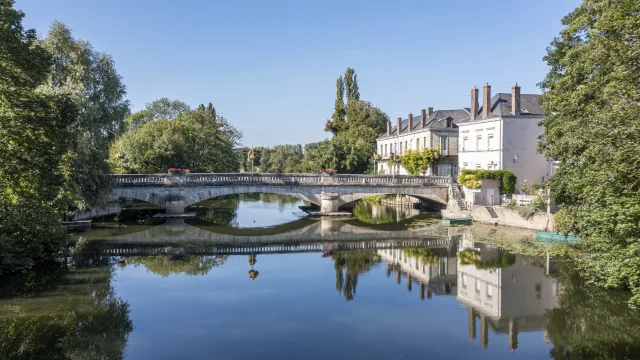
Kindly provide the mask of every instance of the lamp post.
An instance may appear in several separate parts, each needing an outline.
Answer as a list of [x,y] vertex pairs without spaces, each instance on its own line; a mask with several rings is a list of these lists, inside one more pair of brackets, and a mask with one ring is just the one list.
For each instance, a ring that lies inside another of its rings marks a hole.
[[118,156],[120,164],[120,174],[123,174],[123,161],[125,157],[125,154],[121,151],[120,151],[117,156]]

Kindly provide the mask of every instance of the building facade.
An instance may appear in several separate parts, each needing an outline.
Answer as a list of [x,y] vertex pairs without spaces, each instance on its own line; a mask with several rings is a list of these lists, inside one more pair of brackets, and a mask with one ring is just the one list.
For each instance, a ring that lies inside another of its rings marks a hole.
[[[469,109],[441,110],[433,111],[433,108],[422,109],[420,116],[415,117],[410,113],[406,119],[398,118],[394,127],[391,122],[387,122],[387,131],[377,139],[377,152],[382,159],[377,166],[377,173],[382,174],[392,174],[392,170],[387,163],[391,154],[402,155],[409,149],[414,150],[421,150],[427,148],[439,148],[443,158],[437,163],[425,170],[427,175],[445,176],[449,175],[458,176],[458,123],[469,118]],[[393,170],[397,175],[408,175],[407,171],[399,165]]]
[[551,175],[551,163],[537,152],[538,143],[545,129],[537,124],[545,118],[543,109],[539,102],[540,95],[534,94],[520,94],[520,88],[517,84],[513,86],[511,94],[505,93],[499,93],[492,97],[490,84],[486,84],[483,88],[483,101],[480,107],[478,103],[478,90],[475,86],[471,91],[471,105],[469,118],[457,124],[459,130],[458,157],[460,169],[510,170],[514,172],[519,185],[525,180],[531,183],[540,183]]

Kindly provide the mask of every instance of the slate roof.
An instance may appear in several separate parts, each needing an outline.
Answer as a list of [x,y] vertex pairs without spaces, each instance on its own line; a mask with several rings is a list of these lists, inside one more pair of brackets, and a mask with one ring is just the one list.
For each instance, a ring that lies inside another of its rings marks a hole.
[[[498,93],[492,97],[491,102],[492,106],[491,111],[488,117],[482,117],[483,109],[481,105],[479,109],[477,120],[496,117],[507,116],[513,116],[512,114],[511,93]],[[540,94],[521,94],[521,108],[520,115],[525,116],[544,116],[544,111],[542,107],[539,103]],[[471,121],[468,118],[464,123]]]
[[[450,117],[453,119],[453,128],[457,128],[457,123],[469,119],[469,108],[461,108],[463,109],[445,110],[436,110],[431,116],[427,118],[425,127],[422,123],[420,112],[418,112],[418,115],[413,115],[413,127],[411,132],[414,132],[427,129],[435,129],[446,128],[446,119]],[[397,136],[397,120],[392,120],[391,136],[387,135],[386,130],[378,139]],[[400,133],[401,135],[409,133],[408,128],[408,118],[402,120]]]

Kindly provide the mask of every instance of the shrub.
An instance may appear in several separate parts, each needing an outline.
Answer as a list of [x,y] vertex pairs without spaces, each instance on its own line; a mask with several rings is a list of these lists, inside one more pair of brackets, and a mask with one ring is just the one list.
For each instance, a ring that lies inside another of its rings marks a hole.
[[565,235],[574,232],[574,220],[564,209],[560,209],[554,216],[554,224],[556,231]]
[[517,178],[512,171],[504,170],[485,170],[481,169],[475,170],[467,169],[463,169],[458,178],[458,182],[468,188],[476,189],[481,187],[483,179],[500,179],[500,194],[513,194],[515,191],[515,187]]

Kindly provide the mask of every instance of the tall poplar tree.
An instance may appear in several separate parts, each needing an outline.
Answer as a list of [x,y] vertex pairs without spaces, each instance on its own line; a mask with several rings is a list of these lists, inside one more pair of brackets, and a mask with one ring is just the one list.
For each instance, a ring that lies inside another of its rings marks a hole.
[[345,121],[346,111],[344,100],[344,84],[342,76],[339,76],[336,82],[336,97],[334,107],[334,112],[331,120],[327,120],[325,127],[325,131],[330,132],[334,134],[338,133],[344,126]]

